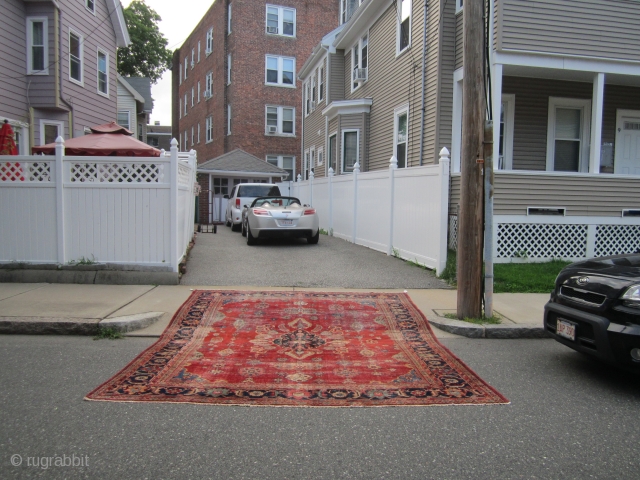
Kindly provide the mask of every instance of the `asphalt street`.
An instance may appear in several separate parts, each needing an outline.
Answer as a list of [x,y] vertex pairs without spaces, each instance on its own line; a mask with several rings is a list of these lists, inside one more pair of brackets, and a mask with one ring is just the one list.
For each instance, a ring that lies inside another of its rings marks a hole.
[[[125,366],[137,354],[153,343],[153,339],[133,338],[112,341],[70,336],[0,336],[0,462],[2,478],[149,478],[279,479],[370,478],[498,479],[529,478],[638,478],[640,433],[640,379],[596,363],[551,340],[446,339],[442,342],[511,401],[510,405],[476,406],[356,408],[254,408],[202,405],[93,402],[83,400],[84,395]],[[88,466],[44,468],[31,465],[39,458],[65,455],[85,458]]]
[[448,288],[446,283],[436,278],[432,272],[379,252],[333,237],[321,235],[318,245],[308,245],[305,239],[275,240],[265,241],[256,246],[247,246],[245,237],[225,226],[218,226],[217,233],[199,233],[187,264],[187,273],[182,277],[181,284],[218,286],[239,285],[255,286],[378,288]]

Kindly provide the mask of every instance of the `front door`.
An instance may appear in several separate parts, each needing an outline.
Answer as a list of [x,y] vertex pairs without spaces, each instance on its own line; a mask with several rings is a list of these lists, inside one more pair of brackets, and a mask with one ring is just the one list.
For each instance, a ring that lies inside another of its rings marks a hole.
[[640,111],[619,111],[617,117],[615,153],[614,173],[619,174],[640,175]]

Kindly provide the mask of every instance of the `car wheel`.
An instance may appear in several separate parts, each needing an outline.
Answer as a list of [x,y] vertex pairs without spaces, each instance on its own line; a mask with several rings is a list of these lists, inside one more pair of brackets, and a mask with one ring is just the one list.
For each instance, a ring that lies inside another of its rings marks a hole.
[[319,237],[320,235],[319,228],[317,232],[314,236],[311,236],[307,237],[307,240],[309,244],[317,244],[319,241]]
[[232,222],[231,229],[235,232],[240,231],[241,227],[241,224],[233,224]]
[[246,237],[247,236],[245,224],[246,223],[242,222],[242,228],[241,232],[243,237]]
[[257,243],[257,239],[254,237],[253,236],[250,230],[250,227],[247,223],[246,233],[247,245],[251,245],[249,246],[256,245]]

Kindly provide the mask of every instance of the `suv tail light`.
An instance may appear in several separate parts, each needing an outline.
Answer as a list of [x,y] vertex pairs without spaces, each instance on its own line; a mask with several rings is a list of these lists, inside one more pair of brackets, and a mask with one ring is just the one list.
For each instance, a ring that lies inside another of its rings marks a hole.
[[312,208],[308,209],[305,209],[303,215],[314,215],[316,212],[316,210]]
[[241,204],[240,198],[236,198],[235,204],[236,206],[236,208],[240,208],[240,204]]

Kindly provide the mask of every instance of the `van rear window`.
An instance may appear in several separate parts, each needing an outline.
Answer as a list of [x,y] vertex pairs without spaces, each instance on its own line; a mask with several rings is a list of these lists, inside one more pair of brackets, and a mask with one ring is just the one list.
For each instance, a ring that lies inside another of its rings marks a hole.
[[240,184],[237,197],[250,197],[273,196],[280,196],[280,192],[278,186],[268,185],[241,185]]

